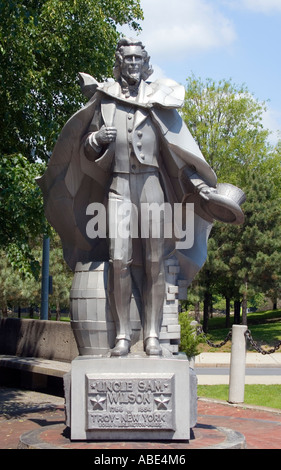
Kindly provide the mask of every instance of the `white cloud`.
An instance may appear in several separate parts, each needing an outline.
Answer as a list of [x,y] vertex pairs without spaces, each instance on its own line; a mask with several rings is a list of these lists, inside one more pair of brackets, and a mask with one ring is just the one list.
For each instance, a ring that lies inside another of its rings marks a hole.
[[157,64],[153,64],[152,66],[153,70],[153,74],[150,76],[149,80],[153,81],[164,78],[167,78],[166,74],[161,67],[160,68]]
[[[142,0],[141,3],[144,13],[143,30],[140,37],[154,61],[165,57],[169,60],[175,59],[177,60],[181,57],[185,58],[191,54],[231,45],[236,40],[236,34],[232,22],[219,11],[211,1],[204,0],[160,0]],[[127,31],[123,29],[126,34],[130,35],[133,33]]]
[[281,113],[269,107],[263,114],[263,124],[264,128],[269,130],[271,133],[270,137],[269,135],[269,140],[273,145],[277,144],[277,142],[281,137]]
[[246,9],[251,10],[256,12],[267,13],[281,12],[281,0],[224,0],[224,3],[235,8]]

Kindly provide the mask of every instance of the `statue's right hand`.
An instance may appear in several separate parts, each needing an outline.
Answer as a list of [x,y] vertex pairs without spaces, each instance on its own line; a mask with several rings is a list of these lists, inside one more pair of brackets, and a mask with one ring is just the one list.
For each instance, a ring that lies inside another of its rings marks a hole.
[[99,131],[95,134],[96,142],[97,140],[98,145],[102,146],[103,145],[108,144],[115,141],[116,139],[117,133],[117,129],[114,127],[107,127],[103,125]]

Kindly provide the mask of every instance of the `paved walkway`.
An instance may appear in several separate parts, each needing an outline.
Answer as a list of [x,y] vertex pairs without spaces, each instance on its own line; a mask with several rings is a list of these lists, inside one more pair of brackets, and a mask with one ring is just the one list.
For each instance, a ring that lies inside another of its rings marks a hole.
[[72,448],[81,449],[85,448],[111,450],[147,449],[151,451],[155,449],[174,450],[186,452],[190,449],[225,448],[225,444],[229,436],[223,430],[233,431],[234,436],[239,433],[244,436],[246,443],[246,449],[281,449],[281,410],[275,410],[241,406],[236,406],[211,400],[198,400],[198,415],[197,424],[193,431],[194,437],[189,443],[163,442],[105,442],[86,444],[88,443],[71,443],[67,434],[67,430],[64,424],[64,398],[33,392],[1,387],[0,392],[0,449],[17,449],[22,435],[30,431],[37,431],[44,435],[45,448]]
[[[281,353],[265,354],[250,352],[246,352],[246,367],[281,367]],[[214,352],[216,353],[210,352],[212,353],[202,353],[195,357],[195,365],[199,367],[209,367],[214,366],[218,367],[230,365],[231,353],[226,353]]]
[[[263,384],[267,385],[271,384],[275,384],[281,385],[281,353],[277,353],[264,355],[260,353],[247,352],[246,359],[245,384]],[[195,358],[195,371],[197,375],[198,385],[229,384],[230,363],[231,357],[231,353],[221,353],[202,353]]]

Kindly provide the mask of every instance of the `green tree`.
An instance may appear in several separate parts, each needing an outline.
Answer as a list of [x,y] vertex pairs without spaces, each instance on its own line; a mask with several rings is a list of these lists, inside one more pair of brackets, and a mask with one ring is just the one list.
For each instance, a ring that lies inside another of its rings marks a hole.
[[[221,252],[223,257],[227,260],[228,265],[236,284],[240,282],[240,294],[242,298],[242,320],[243,324],[247,324],[247,302],[249,297],[257,292],[261,292],[268,295],[270,291],[280,285],[281,277],[280,263],[281,249],[281,201],[275,191],[271,181],[265,178],[263,174],[252,172],[248,178],[247,200],[243,207],[245,215],[245,222],[243,226],[237,227],[224,227],[220,233],[225,242],[222,246]],[[232,253],[230,250],[226,238],[232,239]]]
[[266,103],[260,103],[250,94],[245,86],[238,86],[229,81],[223,80],[217,83],[210,79],[203,81],[192,76],[187,81],[185,104],[183,110],[183,116],[207,161],[217,173],[219,182],[228,182],[243,188],[248,200],[243,206],[245,213],[245,224],[239,227],[215,222],[208,244],[208,257],[206,263],[196,280],[200,285],[204,303],[204,327],[206,332],[211,300],[214,293],[219,293],[225,295],[228,315],[231,298],[235,301],[238,314],[241,300],[243,298],[243,322],[246,322],[247,297],[258,290],[272,293],[273,285],[275,294],[279,283],[278,265],[276,261],[280,253],[279,239],[281,174],[280,169],[280,142],[275,148],[269,144],[269,131],[263,128],[262,119]]
[[49,299],[50,307],[56,309],[56,319],[59,320],[60,319],[61,309],[69,309],[69,295],[73,278],[73,274],[67,265],[63,260],[63,254],[61,244],[58,235],[54,235],[51,241],[50,252],[50,276],[52,276],[52,292]]
[[8,258],[3,250],[1,250],[0,255],[0,309],[4,317],[7,316],[9,310],[17,307],[20,315],[21,308],[33,308],[40,304],[40,282],[31,275],[21,273],[20,271],[14,269],[11,265]]
[[[28,272],[24,272],[14,269],[4,251],[0,251],[0,306],[3,316],[6,316],[8,309],[15,308],[29,308],[32,316],[35,306],[40,308],[41,298],[41,276],[35,277]],[[73,278],[73,274],[64,261],[62,251],[60,240],[57,234],[52,234],[50,248],[50,276],[52,276],[52,292],[50,293],[49,300],[50,309],[56,309],[56,319],[60,320],[60,312],[62,308],[69,309],[69,294]],[[32,253],[33,258],[39,262],[41,257],[41,246],[39,245],[33,248]]]
[[[233,299],[238,308],[233,322],[240,323],[240,306],[242,302],[242,323],[247,324],[247,300],[260,292],[272,298],[276,299],[280,290],[281,282],[280,258],[281,254],[281,221],[280,198],[275,191],[271,181],[258,172],[251,172],[248,177],[247,199],[243,207],[245,221],[243,225],[237,226],[215,223],[212,235],[209,242],[209,250],[207,262],[199,276],[199,281],[205,288],[204,292],[210,295],[215,292],[225,296],[227,309],[226,326],[229,326],[229,310],[230,300]],[[204,311],[204,331],[207,331],[207,313]],[[211,287],[207,276],[213,280]]]
[[263,128],[262,119],[266,107],[265,103],[261,103],[252,96],[246,87],[233,84],[231,80],[223,80],[216,82],[210,79],[204,81],[194,76],[187,79],[185,104],[182,111],[184,119],[206,159],[217,174],[219,182],[228,182],[244,188],[247,184],[247,178],[248,172],[255,169],[258,163],[267,158],[271,148],[268,142],[270,132]]
[[4,318],[8,315],[8,308],[12,306],[15,297],[21,295],[21,287],[19,284],[20,279],[18,275],[11,267],[8,262],[4,252],[2,250],[0,253],[0,309]]
[[33,162],[36,157],[46,161],[61,128],[69,117],[76,111],[83,101],[77,78],[78,71],[93,74],[98,81],[111,76],[117,40],[120,35],[117,29],[119,25],[128,24],[135,30],[140,29],[137,21],[143,18],[139,0],[0,0],[0,74],[1,78],[0,109],[1,134],[0,155],[20,153]]
[[46,229],[43,213],[43,204],[41,194],[35,182],[35,177],[44,174],[44,165],[37,162],[47,162],[62,127],[70,116],[84,104],[77,76],[78,72],[88,72],[100,80],[111,76],[113,67],[116,44],[120,36],[118,29],[119,25],[128,24],[135,32],[140,29],[138,21],[143,18],[139,0],[0,0],[0,119],[1,129],[0,152],[0,246],[5,248],[12,265],[24,272],[29,271],[38,275],[39,264],[32,255],[32,250],[38,241],[39,234],[43,234]]
[[21,272],[29,272],[38,276],[40,267],[40,262],[32,255],[32,250],[36,244],[40,243],[46,224],[43,209],[43,201],[40,190],[34,179],[44,172],[45,165],[41,163],[35,163],[31,164],[26,158],[21,155],[11,155],[0,158],[0,185],[1,189],[0,196],[0,246],[5,249],[10,264]]
[[202,340],[202,336],[197,334],[195,325],[193,326],[187,312],[180,312],[179,317],[179,321],[181,329],[181,340],[179,349],[183,352],[190,358],[199,354],[198,346]]

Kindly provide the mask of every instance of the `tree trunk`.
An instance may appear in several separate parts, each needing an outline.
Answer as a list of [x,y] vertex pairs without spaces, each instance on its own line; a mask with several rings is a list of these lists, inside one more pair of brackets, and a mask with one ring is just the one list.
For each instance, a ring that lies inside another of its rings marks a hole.
[[208,329],[209,310],[209,305],[210,297],[209,292],[206,291],[204,295],[204,299],[203,316],[203,329],[204,333],[207,333]]
[[247,325],[247,293],[245,292],[243,293],[242,308],[242,325]]
[[226,321],[225,325],[227,329],[228,328],[230,327],[230,298],[228,297],[227,296],[225,300],[226,304]]
[[59,302],[57,302],[56,307],[56,321],[60,321],[60,309]]
[[209,306],[209,318],[213,318],[213,300],[212,295],[210,295]]
[[196,302],[194,307],[195,313],[195,319],[199,324],[200,322],[200,302],[198,302],[200,301]]
[[2,310],[3,318],[7,318],[8,316],[8,310],[7,306],[3,307]]
[[240,310],[241,304],[240,300],[235,300],[234,303],[234,324],[240,324]]
[[247,325],[247,286],[247,281],[245,281],[245,288],[243,293],[242,306],[242,325]]
[[273,310],[277,310],[277,302],[278,300],[276,295],[275,297],[271,299],[272,301],[273,306]]

